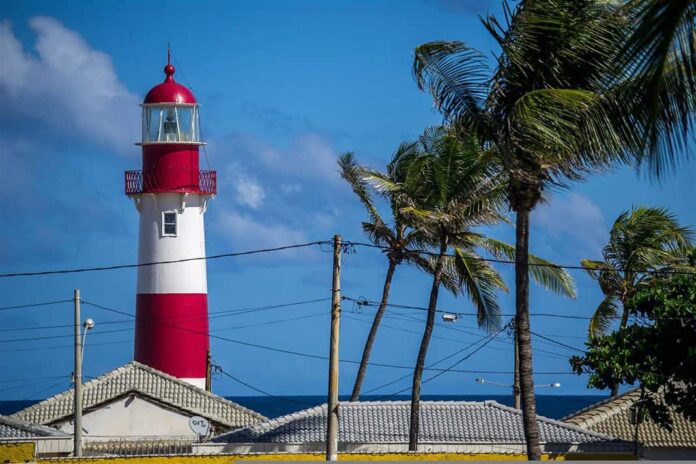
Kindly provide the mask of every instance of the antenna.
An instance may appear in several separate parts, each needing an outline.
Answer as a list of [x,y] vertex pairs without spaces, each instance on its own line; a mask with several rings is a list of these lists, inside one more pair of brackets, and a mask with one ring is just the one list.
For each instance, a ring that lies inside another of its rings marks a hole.
[[168,64],[168,65],[171,64],[171,48],[169,42],[167,45]]

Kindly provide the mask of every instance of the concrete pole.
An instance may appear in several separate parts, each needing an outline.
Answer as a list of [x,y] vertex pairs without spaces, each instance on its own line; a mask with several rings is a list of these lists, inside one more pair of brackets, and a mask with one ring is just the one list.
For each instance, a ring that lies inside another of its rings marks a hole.
[[521,393],[520,388],[519,365],[519,350],[517,338],[517,332],[518,331],[514,330],[514,373],[513,388],[514,408],[520,410],[521,408]]
[[338,377],[340,313],[341,293],[340,287],[341,255],[341,246],[342,240],[340,235],[335,235],[333,243],[333,270],[332,293],[331,322],[330,349],[328,395],[327,428],[326,461],[337,461],[338,429],[339,415],[338,406]]
[[75,342],[74,365],[74,457],[82,457],[82,340],[81,336],[80,295],[80,289],[74,289],[74,322]]

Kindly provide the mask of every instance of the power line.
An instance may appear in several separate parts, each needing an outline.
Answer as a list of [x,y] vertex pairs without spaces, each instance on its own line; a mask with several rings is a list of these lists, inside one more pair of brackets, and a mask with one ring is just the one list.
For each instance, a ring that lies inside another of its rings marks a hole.
[[54,376],[36,377],[29,378],[29,377],[14,379],[0,379],[0,383],[13,383],[34,382],[44,380],[49,380],[62,379],[67,377],[67,375],[58,375]]
[[0,307],[0,311],[29,308],[52,305],[64,303],[69,303],[73,301],[71,298],[67,300],[60,300],[44,302],[37,303],[31,304],[18,305],[10,306]]
[[[455,356],[477,344],[489,336],[485,336],[474,342],[468,344],[467,346],[428,365],[427,368],[430,368]],[[366,395],[373,392],[394,384],[411,376],[411,373],[405,375],[386,383],[382,384],[367,391],[362,394]]]
[[[191,333],[202,335],[208,335],[211,339],[215,339],[244,346],[275,352],[311,359],[321,360],[325,361],[329,359],[327,356],[312,354],[254,343],[222,336],[207,332],[199,331],[179,326],[168,324],[162,324],[168,327]],[[379,367],[398,369],[405,369],[412,370],[411,366],[398,365],[385,363],[368,363],[368,365]],[[96,306],[105,310],[127,315],[134,316],[123,311],[101,305]],[[351,364],[360,364],[362,361],[342,359],[339,362]],[[430,368],[429,370],[439,371],[440,369]],[[89,303],[94,306],[94,303]]]
[[[0,350],[0,353],[17,352],[24,352],[41,351],[61,349],[74,349],[74,344],[69,345],[62,345],[42,347],[21,348],[17,348],[7,349]],[[119,340],[117,341],[89,343],[90,347],[110,345],[122,344],[129,343],[133,343],[133,340]]]
[[[571,270],[619,272],[627,272],[657,274],[680,274],[691,275],[696,274],[696,270],[692,271],[671,268],[663,269],[628,269],[608,267],[603,267],[590,269],[580,265],[562,265],[551,263],[528,262],[529,267],[542,267]],[[511,265],[516,264],[516,261],[496,258],[472,257],[470,259],[474,260],[500,264],[506,264]],[[358,246],[385,250],[389,250],[388,246],[375,245],[371,243],[344,241],[345,244],[353,247]],[[418,249],[402,249],[402,253],[421,254],[439,257],[439,253],[428,250]],[[444,256],[451,257],[457,257],[453,254],[444,254]]]
[[[229,315],[230,311],[220,311],[218,316],[209,317],[212,319],[218,317],[225,317],[253,312],[294,306],[331,300],[328,298],[317,299],[293,302],[289,303],[245,308],[231,311],[240,311]],[[130,320],[110,321],[101,322],[100,326],[105,325],[129,323],[133,323],[134,315],[124,311],[119,310],[83,300],[83,304],[119,314],[129,316]],[[34,341],[64,338],[69,338],[75,335],[50,335],[38,337],[28,337],[4,340],[0,340],[0,343],[8,343],[26,341]],[[266,325],[318,316],[319,314],[311,314],[313,315],[303,316],[275,321],[268,321],[260,323],[220,329],[220,331],[247,328],[260,325]],[[25,327],[21,328],[1,329],[0,332],[8,331],[31,330],[37,330],[59,328],[72,328],[75,324],[68,324],[64,325]],[[122,332],[132,330],[129,328],[106,331],[96,331],[94,335]],[[15,349],[11,350],[0,350],[0,352],[25,351],[35,351],[32,349]],[[187,320],[186,318],[169,318],[176,321]],[[163,320],[158,318],[157,321]]]
[[213,260],[223,258],[244,256],[301,248],[328,243],[327,241],[316,241],[306,243],[289,245],[277,247],[237,252],[226,253],[201,257],[186,258],[175,260],[170,260],[131,264],[103,266],[44,271],[18,272],[0,274],[0,278],[24,277],[91,272],[145,267],[149,266],[180,263],[184,262]]
[[[427,379],[421,381],[421,385],[422,385],[431,381],[447,372],[453,371],[454,367],[465,361],[485,347],[495,339],[502,332],[509,327],[510,323],[508,323],[494,334],[487,339],[484,343],[451,365],[447,368],[435,374]],[[399,391],[391,395],[398,395],[408,390],[412,387],[407,387]]]
[[297,400],[285,397],[272,394],[261,389],[257,387],[253,386],[230,374],[223,370],[221,366],[215,364],[214,368],[216,373],[220,373],[233,380],[258,393],[260,393],[266,396],[291,403],[300,404],[306,406],[313,406],[316,404]]
[[[591,316],[542,312],[530,312],[528,316],[545,317],[549,317],[565,319],[588,320],[592,320]],[[371,301],[363,298],[357,299],[346,296],[341,297],[345,300],[354,302],[360,306],[378,307],[379,303],[375,301]],[[387,303],[387,306],[398,309],[407,309],[425,311],[430,310],[426,307],[391,303]],[[463,317],[476,316],[476,312],[461,312],[439,309],[435,309],[435,313],[448,314],[452,314]],[[696,317],[656,317],[650,319],[657,320],[696,320]],[[515,313],[503,313],[499,316],[506,317],[515,317]],[[620,319],[620,316],[615,316],[611,319]]]
[[534,332],[530,330],[531,334],[540,338],[548,341],[559,346],[585,354],[587,350],[583,350],[578,348],[558,341],[554,339]]

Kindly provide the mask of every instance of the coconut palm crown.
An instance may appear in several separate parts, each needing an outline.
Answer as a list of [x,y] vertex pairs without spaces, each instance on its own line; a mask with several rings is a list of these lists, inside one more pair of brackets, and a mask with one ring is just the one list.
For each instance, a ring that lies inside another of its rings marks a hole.
[[580,262],[592,278],[598,282],[605,297],[593,314],[588,330],[590,337],[606,335],[618,318],[621,329],[627,325],[629,314],[628,301],[660,271],[667,268],[682,266],[690,249],[693,236],[693,232],[690,228],[681,226],[675,216],[665,208],[637,207],[619,214],[612,227],[608,243],[602,251],[603,261],[585,259]]

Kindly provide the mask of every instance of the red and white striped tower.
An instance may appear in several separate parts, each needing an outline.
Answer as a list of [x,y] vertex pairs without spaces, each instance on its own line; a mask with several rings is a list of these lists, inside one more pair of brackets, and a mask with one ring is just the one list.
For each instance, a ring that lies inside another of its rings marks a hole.
[[[165,261],[173,261],[205,257],[204,215],[208,201],[216,194],[216,172],[199,170],[199,148],[203,143],[200,138],[199,121],[199,106],[190,90],[174,81],[175,69],[169,62],[164,69],[167,78],[148,92],[142,106],[142,170],[125,172],[125,191],[134,201],[140,216],[138,262],[142,264]],[[135,360],[204,388],[206,382],[207,360],[209,350],[206,264],[206,260],[194,260],[168,264],[138,266],[137,285],[135,346]]]

